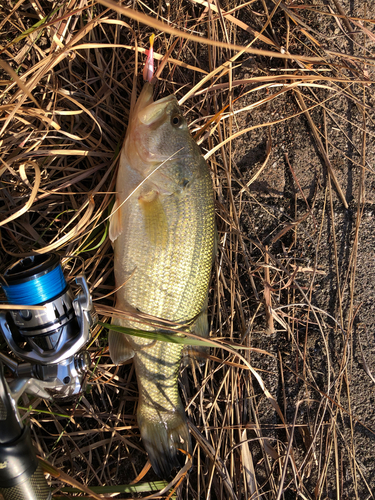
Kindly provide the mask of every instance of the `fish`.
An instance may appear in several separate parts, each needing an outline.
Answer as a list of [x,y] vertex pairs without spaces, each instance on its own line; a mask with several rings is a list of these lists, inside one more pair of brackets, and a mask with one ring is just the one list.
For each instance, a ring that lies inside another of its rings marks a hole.
[[[129,124],[120,156],[116,185],[116,200],[111,213],[109,234],[114,250],[114,270],[116,286],[116,308],[127,313],[141,313],[177,324],[181,328],[203,337],[208,337],[207,302],[212,264],[216,253],[216,232],[213,183],[208,166],[190,132],[185,118],[174,94],[153,101],[153,85],[146,81],[129,118]],[[133,357],[139,392],[137,420],[142,440],[152,466],[157,475],[162,478],[170,478],[173,470],[182,466],[187,454],[192,454],[192,446],[185,413],[178,389],[178,379],[183,345],[137,337],[110,330],[108,338],[110,356],[114,364],[121,364]],[[145,331],[165,332],[162,327],[145,324],[122,318],[113,318],[112,324]]]

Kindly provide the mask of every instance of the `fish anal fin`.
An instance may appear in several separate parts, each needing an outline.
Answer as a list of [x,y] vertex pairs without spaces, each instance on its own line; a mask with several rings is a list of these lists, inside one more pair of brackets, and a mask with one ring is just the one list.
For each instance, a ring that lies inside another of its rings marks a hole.
[[130,359],[134,357],[134,351],[126,337],[125,334],[111,330],[110,330],[108,335],[108,339],[109,349],[110,356],[114,364],[118,365],[124,363]]
[[112,243],[116,240],[121,233],[122,232],[121,221],[121,207],[118,200],[116,199],[115,203],[112,209],[110,217],[109,236],[110,239]]
[[154,190],[151,190],[139,196],[138,200],[143,212],[145,229],[146,234],[150,242],[154,245],[165,248],[168,240],[168,227],[167,218],[158,192]]

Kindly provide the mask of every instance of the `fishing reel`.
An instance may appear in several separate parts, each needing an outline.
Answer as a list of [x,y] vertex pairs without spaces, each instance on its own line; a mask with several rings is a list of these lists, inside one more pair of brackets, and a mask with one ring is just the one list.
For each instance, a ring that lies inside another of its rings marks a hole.
[[[75,298],[70,287],[65,281],[58,253],[25,257],[6,270],[0,280],[8,302],[8,310],[0,312],[0,330],[9,348],[22,363],[0,352],[0,493],[8,500],[46,500],[51,495],[33,450],[29,430],[23,426],[18,414],[17,401],[24,392],[47,399],[61,401],[70,400],[81,393],[91,361],[88,351],[83,350],[91,335],[91,330],[97,321],[97,317],[86,280],[82,275],[75,280],[82,290]],[[4,364],[13,372],[13,380],[8,383],[4,376]]]
[[[45,398],[59,400],[73,397],[80,393],[85,375],[91,363],[89,352],[81,350],[90,339],[90,331],[97,319],[86,280],[83,276],[78,276],[75,281],[81,287],[81,291],[75,299],[72,291],[65,281],[58,254],[53,253],[27,257],[17,262],[4,272],[1,284],[9,303],[15,307],[9,311],[0,313],[0,329],[6,342],[13,353],[24,362],[20,364],[0,352],[0,358],[14,374],[15,380],[10,384],[11,390],[17,394],[24,392]],[[21,305],[30,306],[21,309]]]

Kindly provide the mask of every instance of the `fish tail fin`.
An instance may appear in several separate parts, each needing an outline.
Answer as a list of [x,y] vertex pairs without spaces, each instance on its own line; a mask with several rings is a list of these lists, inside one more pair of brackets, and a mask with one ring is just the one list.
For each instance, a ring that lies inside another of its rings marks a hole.
[[192,453],[192,448],[190,435],[187,424],[186,417],[182,404],[181,403],[175,412],[161,411],[151,406],[140,404],[137,415],[138,423],[143,443],[148,454],[153,469],[160,478],[171,479],[173,469],[183,467],[187,455],[182,452]]

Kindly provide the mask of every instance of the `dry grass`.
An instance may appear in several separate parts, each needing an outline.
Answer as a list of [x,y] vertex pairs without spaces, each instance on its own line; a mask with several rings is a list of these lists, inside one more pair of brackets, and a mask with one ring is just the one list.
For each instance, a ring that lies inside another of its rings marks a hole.
[[[152,471],[140,474],[147,461],[135,419],[137,391],[132,365],[114,367],[108,355],[106,333],[96,326],[90,348],[94,365],[86,393],[73,404],[63,407],[24,395],[22,417],[29,422],[39,454],[60,470],[49,476],[57,497],[68,495],[67,484],[81,488],[81,495],[114,495],[163,498],[272,499],[373,498],[375,461],[363,466],[363,450],[357,446],[357,433],[366,433],[369,450],[374,443],[374,431],[353,408],[353,355],[359,302],[356,295],[357,260],[367,184],[371,182],[374,132],[374,9],[361,1],[349,17],[345,0],[286,4],[280,0],[207,2],[203,0],[136,2],[122,6],[111,0],[72,0],[62,3],[23,0],[2,3],[0,29],[1,59],[0,139],[1,273],[17,257],[56,250],[63,256],[81,257],[65,260],[70,281],[84,269],[102,322],[106,322],[113,313],[112,249],[106,233],[115,186],[116,160],[126,129],[130,107],[141,87],[141,69],[150,34],[154,32],[158,61],[175,45],[155,87],[159,97],[175,91],[211,168],[216,194],[219,249],[214,268],[210,296],[211,336],[243,347],[240,357],[216,344],[205,366],[182,369],[181,388],[195,445],[192,472],[176,476],[172,489],[155,494],[167,484],[158,482]],[[347,208],[355,216],[351,232],[342,227]],[[286,178],[280,178],[280,163]]]

